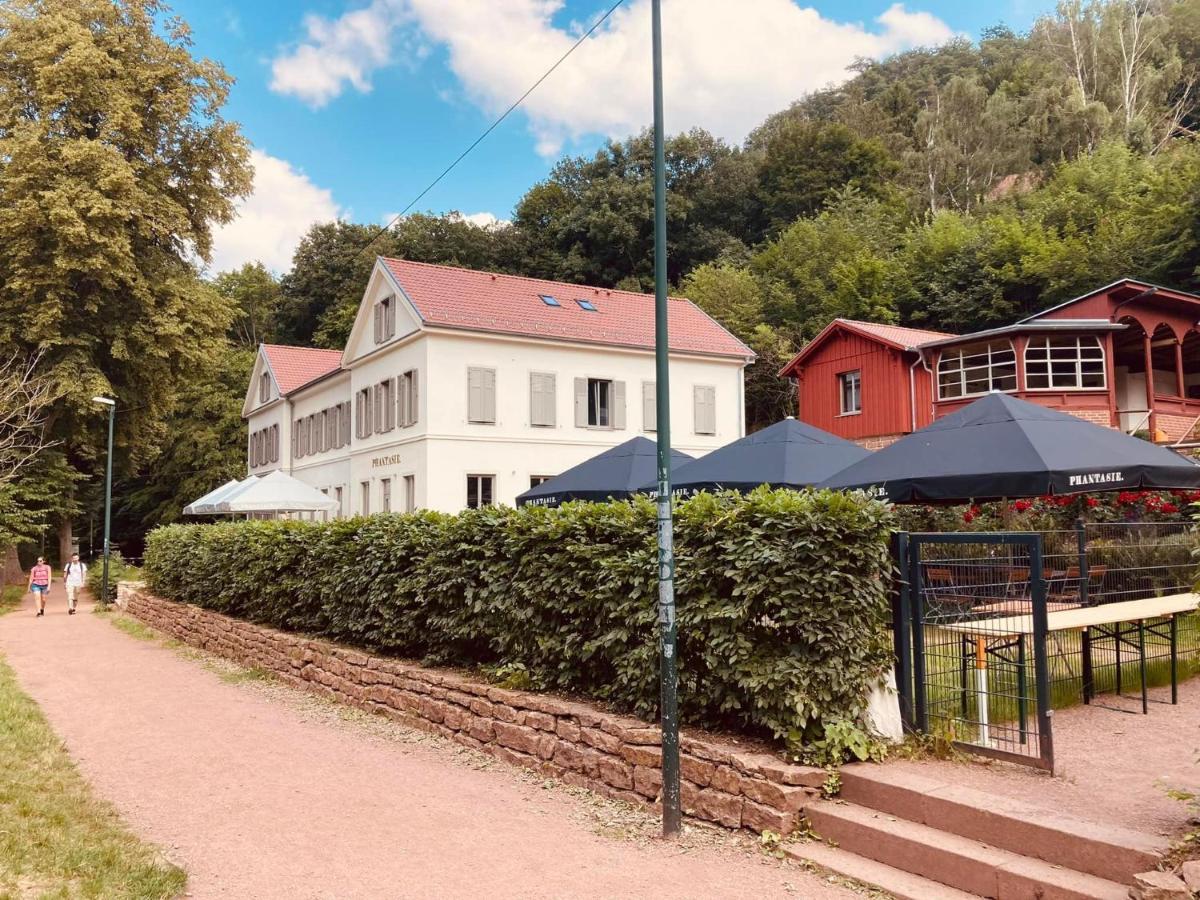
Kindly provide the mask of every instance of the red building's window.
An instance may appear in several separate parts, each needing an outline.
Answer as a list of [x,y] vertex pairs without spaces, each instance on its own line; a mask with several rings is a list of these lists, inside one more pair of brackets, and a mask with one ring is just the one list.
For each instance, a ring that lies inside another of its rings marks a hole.
[[856,370],[839,374],[838,378],[840,393],[840,409],[841,415],[849,415],[861,413],[861,370]]
[[1103,347],[1096,336],[1036,336],[1030,338],[1025,352],[1026,384],[1030,390],[1047,389],[1103,389],[1105,385],[1105,364]]
[[941,355],[938,364],[938,394],[940,400],[982,395],[994,391],[1016,391],[1016,361],[1012,344],[1008,341],[995,341],[986,343],[973,344],[945,351]]

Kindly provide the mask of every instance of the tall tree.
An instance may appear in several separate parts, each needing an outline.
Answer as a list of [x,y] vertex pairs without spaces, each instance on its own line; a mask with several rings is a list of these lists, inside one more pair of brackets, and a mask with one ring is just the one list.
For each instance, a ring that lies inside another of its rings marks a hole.
[[[592,158],[579,157],[560,160],[547,180],[534,186],[518,204],[513,221],[521,234],[526,254],[542,277],[641,291],[653,285],[653,142],[648,132],[619,143],[610,141]],[[745,205],[727,187],[747,183],[744,167],[754,165],[750,158],[700,129],[669,138],[666,147],[666,176],[668,187],[669,278],[674,282],[693,267],[742,246],[749,217]]]
[[814,215],[830,200],[849,187],[866,196],[880,196],[889,190],[889,181],[900,168],[878,139],[862,139],[844,124],[787,118],[757,132],[751,139],[751,145],[761,148],[762,158],[758,168],[757,198],[761,206],[762,219],[759,234],[774,233],[801,217]]
[[236,270],[219,273],[212,282],[216,292],[228,301],[235,314],[229,335],[230,340],[241,347],[254,348],[260,344],[274,341],[281,300],[280,286],[273,274],[260,262],[245,264]]
[[[220,117],[231,81],[218,64],[191,56],[189,30],[156,0],[13,0],[0,6],[0,306],[0,344],[39,352],[64,393],[51,412],[50,424],[70,469],[91,474],[102,444],[103,419],[89,399],[96,394],[115,394],[119,403],[119,465],[133,468],[155,455],[181,382],[222,344],[231,316],[227,302],[200,287],[191,258],[209,256],[213,226],[231,219],[236,198],[249,192],[251,181],[247,147],[236,126]],[[60,529],[60,549],[67,551],[71,535],[69,517]]]

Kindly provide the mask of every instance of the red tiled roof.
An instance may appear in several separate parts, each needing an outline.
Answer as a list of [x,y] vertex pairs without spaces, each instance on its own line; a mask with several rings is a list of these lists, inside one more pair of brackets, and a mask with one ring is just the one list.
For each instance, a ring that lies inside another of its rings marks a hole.
[[916,347],[927,342],[956,336],[948,333],[883,324],[865,322],[854,320],[840,319],[836,321],[847,324],[860,331],[866,332],[882,340],[906,349]]
[[793,357],[779,372],[779,376],[790,376],[796,371],[800,364],[825,342],[828,337],[840,328],[861,334],[902,350],[918,347],[923,343],[955,336],[950,334],[927,330],[915,329],[891,325],[866,322],[841,318],[837,318],[831,322]]
[[[428,325],[652,349],[654,345],[654,297],[650,295],[386,258],[383,263]],[[692,302],[682,298],[669,299],[669,335],[671,350],[750,358],[753,352]],[[557,307],[545,305],[539,295],[552,295],[561,305]],[[596,308],[595,313],[581,308],[575,300],[589,300]]]
[[263,348],[282,395],[287,395],[299,388],[340,368],[343,351],[267,344],[263,344]]

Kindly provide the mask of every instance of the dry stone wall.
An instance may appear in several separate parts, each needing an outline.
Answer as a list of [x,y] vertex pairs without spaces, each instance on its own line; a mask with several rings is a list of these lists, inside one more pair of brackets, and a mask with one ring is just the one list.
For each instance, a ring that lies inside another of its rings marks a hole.
[[[453,671],[437,670],[275,630],[155,596],[138,583],[121,583],[118,588],[118,605],[146,624],[186,644],[268,672],[287,683],[363,710],[377,713],[568,784],[586,787],[609,797],[644,805],[658,804],[662,785],[660,728],[637,719],[605,712],[591,705],[548,695],[502,689]],[[788,764],[777,756],[689,730],[681,738],[682,803],[687,814],[728,827],[787,834],[797,826],[806,804],[816,798],[826,775],[822,769]]]

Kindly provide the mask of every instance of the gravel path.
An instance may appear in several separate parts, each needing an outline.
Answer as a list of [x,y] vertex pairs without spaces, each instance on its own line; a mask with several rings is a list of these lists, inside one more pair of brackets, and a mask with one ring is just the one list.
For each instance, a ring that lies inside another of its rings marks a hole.
[[68,618],[60,595],[52,596],[45,618],[34,619],[31,603],[0,619],[0,648],[99,795],[114,803],[135,832],[163,847],[189,873],[189,896],[208,898],[608,897],[848,898],[855,894],[814,874],[755,852],[750,839],[695,826],[678,846],[654,839],[655,821],[645,814],[583,792],[545,783],[446,742],[328,704],[217,661],[126,634],[87,607]]

